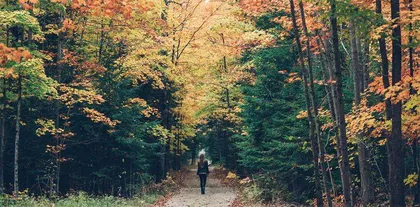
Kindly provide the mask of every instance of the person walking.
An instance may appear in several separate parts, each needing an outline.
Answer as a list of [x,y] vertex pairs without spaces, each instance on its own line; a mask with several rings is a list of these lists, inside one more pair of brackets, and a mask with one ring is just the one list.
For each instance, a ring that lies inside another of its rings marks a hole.
[[199,159],[197,170],[197,175],[199,176],[200,180],[201,194],[205,194],[205,189],[207,176],[209,173],[208,162],[209,161],[205,160],[204,154],[200,154]]

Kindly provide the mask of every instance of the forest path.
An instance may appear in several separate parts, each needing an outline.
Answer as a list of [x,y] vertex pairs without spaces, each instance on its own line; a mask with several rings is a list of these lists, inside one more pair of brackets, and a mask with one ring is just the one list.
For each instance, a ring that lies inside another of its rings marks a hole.
[[235,200],[236,196],[235,189],[224,186],[221,182],[221,180],[214,177],[211,172],[212,172],[214,168],[210,167],[210,173],[207,179],[206,194],[201,195],[200,186],[200,182],[195,170],[195,169],[190,170],[188,174],[188,178],[185,182],[185,187],[181,188],[179,192],[170,199],[165,205],[167,207],[228,207]]

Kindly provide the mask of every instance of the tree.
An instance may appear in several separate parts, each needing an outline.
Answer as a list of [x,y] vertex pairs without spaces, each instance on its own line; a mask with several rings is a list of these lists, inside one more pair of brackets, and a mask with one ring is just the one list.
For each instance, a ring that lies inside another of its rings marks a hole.
[[[320,163],[324,188],[326,195],[328,206],[331,207],[332,205],[330,190],[328,183],[328,179],[326,174],[325,157],[325,153],[323,141],[320,130],[321,125],[319,117],[317,99],[314,86],[314,80],[313,67],[311,49],[311,43],[310,45],[311,38],[306,25],[305,12],[304,8],[303,1],[300,1],[299,4],[303,30],[307,38],[306,43],[307,59],[309,71],[309,88],[312,106],[313,114],[314,112],[315,132],[317,142],[318,146],[320,158]],[[318,204],[321,206],[323,204]]]
[[[357,141],[359,164],[359,168],[361,179],[361,190],[363,205],[370,205],[374,200],[374,190],[372,182],[370,158],[369,153],[368,147],[364,141],[363,134],[361,133],[357,135]],[[354,91],[354,100],[355,110],[357,111],[361,102],[361,93],[364,89],[363,84],[363,74],[361,63],[359,62],[361,54],[360,47],[358,47],[358,41],[356,35],[356,27],[354,21],[350,25],[351,52],[351,65],[353,73]]]
[[341,64],[339,46],[337,26],[336,0],[330,0],[330,20],[332,37],[332,42],[334,57],[335,81],[336,94],[335,101],[338,131],[339,141],[338,145],[339,147],[341,157],[339,158],[340,162],[341,177],[343,189],[344,198],[344,202],[345,206],[350,206],[352,205],[351,201],[350,188],[351,190],[349,162],[346,133],[346,127],[344,107],[342,87],[342,79]]
[[[389,181],[392,188],[390,188],[390,206],[405,206],[405,197],[403,180],[404,178],[403,164],[405,153],[401,127],[402,102],[399,101],[395,103],[391,103],[392,116],[392,127],[391,134],[387,140],[389,167]],[[399,0],[391,0],[391,18],[396,21],[393,26],[392,33],[392,85],[394,86],[401,81],[402,55],[401,43],[401,28],[398,23],[398,19],[400,16],[400,4]]]
[[[317,119],[316,114],[317,109],[315,109],[316,103],[313,91],[313,88],[311,88],[312,105],[313,108],[311,108],[310,96],[308,87],[311,83],[308,84],[306,67],[304,62],[300,40],[299,30],[298,29],[295,15],[294,2],[293,0],[290,0],[290,6],[294,31],[294,35],[296,40],[297,48],[299,56],[299,62],[301,66],[304,94],[305,92],[305,101],[307,106],[308,120],[310,127],[309,135],[311,140],[313,157],[314,170],[314,174],[316,186],[316,193],[318,202],[317,205],[322,206],[323,202],[322,201],[322,195],[320,187],[319,174],[318,155],[320,150],[318,146],[319,137],[318,130],[318,125],[314,119]],[[310,52],[308,52],[308,64],[310,64],[309,68],[312,66]],[[303,5],[301,8],[302,22],[304,22],[304,16]],[[321,160],[321,166],[323,170],[323,165]],[[330,206],[330,199],[328,199],[329,204]],[[312,111],[314,111],[314,115],[312,115]],[[307,41],[307,48],[309,45]],[[304,27],[307,25],[304,23]],[[304,33],[308,34],[307,31]],[[327,195],[329,194],[326,190]],[[328,188],[326,185],[324,187]]]

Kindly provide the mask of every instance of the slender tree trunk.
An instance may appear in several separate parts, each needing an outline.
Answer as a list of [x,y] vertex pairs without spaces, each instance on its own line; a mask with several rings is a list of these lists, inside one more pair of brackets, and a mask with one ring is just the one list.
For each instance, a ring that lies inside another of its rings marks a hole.
[[[327,96],[327,100],[329,109],[333,120],[335,120],[335,111],[333,101],[332,93],[331,88],[327,85],[326,84],[324,88]],[[323,81],[326,83],[331,79],[326,75],[328,75],[327,72],[328,74],[325,64],[326,59],[323,54],[320,55],[321,68],[323,77]]]
[[4,193],[4,158],[6,143],[5,128],[6,130],[6,103],[7,99],[6,94],[7,89],[6,88],[6,79],[7,78],[3,77],[3,86],[2,95],[3,93],[2,101],[1,120],[1,136],[0,141],[1,139],[0,148],[0,194]]
[[173,144],[172,143],[173,149],[172,166],[172,168],[175,172],[177,169],[177,165],[178,149],[179,132],[179,129],[177,129],[176,133],[175,131],[175,136]]
[[[338,124],[337,121],[337,92],[335,84],[333,82],[335,81],[335,77],[333,69],[334,68],[333,59],[333,55],[329,45],[328,40],[325,40],[322,44],[325,50],[324,60],[326,60],[328,69],[329,70],[324,72],[329,74],[328,75],[328,80],[326,83],[329,85],[326,87],[329,87],[331,92],[331,104],[332,108],[330,109],[331,111],[331,115],[334,122],[334,129],[337,129]],[[337,196],[336,186],[335,186],[333,177],[332,176],[331,168],[329,166],[330,178],[333,190],[335,196]],[[340,158],[341,156],[340,147],[339,149],[340,143],[340,139],[338,136],[334,136],[336,137],[337,148],[336,153],[337,153],[337,157]],[[338,161],[340,170],[341,172],[342,165],[342,161],[341,163],[339,159]]]
[[[389,77],[389,65],[385,38],[383,33],[381,36],[379,40],[380,53],[381,57],[382,77],[383,85],[384,89],[385,89],[389,88],[390,84]],[[385,119],[389,121],[392,117],[392,111],[391,102],[388,98],[385,101]],[[376,13],[381,15],[382,13],[382,1],[380,0],[376,0]],[[389,144],[391,143],[387,142],[387,147],[388,155],[389,157],[391,150],[390,152]],[[384,134],[387,138],[388,141],[389,139],[389,134]],[[391,182],[390,184],[389,182],[390,186],[392,186]],[[392,177],[389,177],[389,181],[390,179]]]
[[104,46],[104,37],[105,39],[104,24],[102,19],[101,25],[100,40],[99,44],[98,57],[98,63],[102,63],[103,50]]
[[[325,85],[325,88],[324,86],[327,96],[328,106],[333,120],[335,123],[335,110],[334,106],[332,93],[331,88],[329,85]],[[321,66],[323,78],[324,82],[326,83],[331,79],[327,77],[327,73],[326,67],[324,61],[326,61],[326,57],[321,52]],[[326,163],[329,174],[329,178],[331,183],[333,194],[334,195],[336,195],[334,180],[332,176],[332,172],[328,161]],[[320,145],[320,147],[325,147]],[[323,149],[324,151],[326,150],[324,149]]]
[[[413,161],[413,166],[417,173],[417,175],[419,175],[420,167],[418,161],[418,154],[417,150],[418,146],[417,140],[414,140],[412,145]],[[417,179],[417,184],[414,188],[414,199],[413,206],[418,206],[420,203],[419,182],[420,178]]]
[[19,151],[20,131],[20,120],[21,110],[22,90],[22,75],[20,71],[19,70],[18,85],[18,97],[17,101],[16,128],[15,144],[14,163],[14,189],[13,194],[16,198],[18,196],[19,188],[19,167],[18,163],[19,155]]
[[191,152],[192,150],[191,154],[192,152],[191,159],[191,165],[194,166],[195,164],[197,153],[197,141],[194,137],[193,140],[192,148]]
[[[157,177],[156,181],[161,181],[166,178],[166,164],[168,160],[167,158],[167,154],[169,151],[167,147],[170,146],[167,144],[169,144],[168,140],[166,140],[160,145],[159,154],[160,152],[160,157],[159,162],[160,172],[157,172]],[[162,99],[163,104],[161,106],[162,114],[162,118],[164,126],[164,127],[168,129],[169,123],[169,121],[168,112],[166,108],[167,100],[167,95],[166,88],[164,88]],[[167,9],[169,5],[169,0],[164,0],[165,7],[163,9],[161,14],[161,18],[165,23],[169,23],[167,21]],[[174,62],[174,51],[172,51],[172,62]],[[165,33],[162,35],[166,37],[170,35],[169,34],[165,32]]]
[[[400,101],[396,103],[391,103],[392,113],[392,123],[391,136],[387,140],[389,171],[389,183],[391,187],[390,190],[390,206],[405,206],[405,196],[403,178],[404,180],[404,159],[405,155],[404,142],[402,138],[401,120],[402,116],[402,102]],[[402,56],[401,41],[401,30],[398,19],[392,28],[392,85],[394,85],[401,81]],[[391,0],[391,17],[393,20],[400,18],[400,9],[399,0]]]
[[166,176],[166,151],[167,141],[165,141],[165,142],[161,144],[160,151],[160,170],[161,170],[160,174],[157,179],[157,181],[162,181]]
[[367,56],[366,51],[362,51],[362,43],[360,38],[356,34],[356,44],[357,48],[359,65],[357,69],[358,71],[358,75],[359,87],[360,93],[364,93],[363,92],[366,87],[365,86],[364,76],[365,66],[365,56]]
[[[357,143],[358,147],[359,169],[361,177],[361,188],[362,200],[363,206],[367,206],[374,202],[374,189],[372,183],[371,170],[371,166],[369,162],[369,151],[366,146],[363,142],[363,134],[357,134]],[[363,72],[362,68],[361,61],[360,41],[357,40],[356,35],[356,29],[354,23],[350,23],[351,53],[351,66],[354,76],[353,80],[354,82],[354,100],[357,111],[361,102],[361,93],[364,89],[363,78]]]
[[[56,158],[55,163],[56,161],[56,173],[55,177],[56,181],[55,189],[55,193],[59,193],[60,181],[60,175],[61,161],[60,163],[61,152],[58,152],[55,157]],[[61,33],[58,38],[59,38],[57,48],[57,62],[61,61],[63,57],[63,47],[61,37]],[[56,129],[60,128],[60,103],[58,99],[56,102],[56,115],[55,127],[58,128]],[[57,81],[60,85],[62,77],[62,64],[58,62],[58,74]],[[58,146],[63,143],[60,137],[56,137],[56,145]]]
[[360,75],[361,75],[361,80],[360,80],[362,84],[361,89],[362,87],[362,92],[366,89],[368,88],[369,80],[369,52],[370,48],[369,45],[369,41],[370,40],[366,39],[363,46],[364,53],[362,56],[362,61],[363,65],[362,66],[363,70]]
[[336,110],[338,129],[338,135],[340,142],[339,144],[341,155],[339,159],[342,164],[341,167],[341,175],[342,185],[344,197],[344,205],[347,207],[351,206],[352,201],[350,191],[351,190],[350,173],[349,161],[348,152],[346,132],[346,127],[345,118],[343,97],[342,86],[343,85],[342,80],[341,64],[339,47],[337,25],[337,19],[336,4],[335,0],[331,0],[330,3],[331,9],[330,24],[331,22],[332,40],[334,57],[335,75],[336,81],[335,85],[336,85],[337,96],[335,101],[337,106]]
[[308,31],[306,24],[303,1],[299,1],[300,14],[301,13],[302,26],[307,39],[306,40],[306,46],[307,58],[309,73],[309,89],[312,105],[315,124],[315,133],[317,141],[319,152],[320,160],[320,164],[322,173],[323,185],[327,200],[328,206],[332,207],[332,203],[328,181],[328,177],[326,172],[325,159],[325,154],[322,137],[320,131],[321,131],[320,127],[320,123],[318,115],[318,106],[317,99],[314,86],[313,67],[312,63],[311,44],[310,46],[311,37]]
[[351,42],[350,47],[351,45],[351,66],[350,64],[353,73],[354,95],[354,99],[356,106],[360,104],[361,98],[360,90],[359,71],[358,72],[360,65],[359,60],[359,56],[357,48],[357,43],[355,31],[355,26],[353,22],[351,22],[349,26],[350,28],[350,36]]
[[[413,37],[411,34],[412,30],[413,32],[413,26],[411,22],[409,25],[409,33],[410,31],[409,38],[409,73],[410,77],[414,78],[414,61],[413,56],[414,52],[413,43]],[[420,174],[420,167],[418,161],[418,151],[417,153],[418,140],[414,140],[412,145],[413,151],[413,157],[414,169],[416,170],[417,174],[418,175]],[[418,176],[418,180],[417,181],[417,185],[415,186],[414,199],[414,205],[419,205],[420,203],[420,176]],[[413,9],[412,0],[409,0],[409,11],[413,13]],[[410,84],[410,95],[412,95],[416,93],[416,92]]]
[[[326,50],[326,58],[328,66],[329,81],[329,85],[331,90],[332,102],[333,109],[332,117],[335,122],[336,127],[338,126],[337,119],[337,102],[335,101],[337,98],[337,93],[336,86],[334,83],[336,79],[335,77],[334,68],[334,55],[330,48],[328,44],[325,44]],[[339,158],[341,155],[339,154],[341,154],[339,150],[337,150]],[[340,144],[339,139],[337,136],[338,141],[337,144]],[[326,43],[328,43],[327,40]]]
[[[413,56],[414,52],[414,48],[412,44],[413,44],[413,37],[411,33],[412,33],[413,29],[413,25],[411,22],[409,25],[409,44],[409,73],[410,77],[414,77],[414,61]],[[409,0],[409,11],[412,12],[413,12],[413,4],[412,0]],[[410,84],[410,94],[415,94],[415,92],[412,86]],[[412,19],[412,17],[409,18]]]
[[177,171],[180,170],[181,166],[181,159],[180,161],[181,157],[180,158],[181,154],[181,144],[180,135],[178,135],[177,140],[177,150],[176,159],[177,157],[176,162],[176,169]]
[[[331,116],[334,122],[336,122],[336,105],[335,107],[336,92],[334,84],[332,84],[332,81],[335,80],[333,69],[332,56],[333,58],[332,52],[331,52],[329,47],[328,40],[321,41],[323,40],[319,34],[318,40],[319,44],[324,48],[325,52],[321,54],[321,64],[323,72],[323,77],[326,84],[327,97],[329,98],[329,101]],[[327,65],[324,65],[326,61]],[[328,68],[328,70],[325,69]]]
[[[358,78],[359,92],[362,93],[364,88],[363,74],[364,66],[363,57],[364,55],[361,48],[361,40],[357,35],[355,36],[356,40],[356,46],[358,62],[357,66],[356,70],[357,69]],[[355,31],[356,33],[356,29],[355,27]],[[361,97],[361,94],[360,95]]]
[[315,192],[317,199],[317,206],[323,206],[323,202],[321,189],[319,177],[319,171],[318,156],[319,150],[317,140],[315,134],[315,124],[312,113],[310,100],[309,95],[307,76],[307,73],[302,52],[302,47],[300,41],[300,37],[296,20],[294,2],[293,0],[290,0],[290,5],[293,25],[293,29],[296,40],[299,57],[299,62],[301,66],[302,75],[306,106],[308,115],[308,120],[310,128],[309,135],[311,142],[311,146],[313,157],[314,172],[315,184]]
[[[383,85],[385,89],[389,87],[390,86],[389,75],[389,66],[387,54],[386,44],[384,35],[381,35],[379,42],[381,58],[382,71],[382,75]],[[389,120],[391,119],[392,110],[391,107],[391,103],[389,99],[388,98],[385,102],[386,108],[386,119]],[[381,0],[376,0],[376,13],[381,14],[382,14],[382,11]]]
[[[175,169],[173,169],[177,171],[181,169],[181,140],[180,133],[182,129],[180,128],[182,127],[181,124],[178,124],[176,137],[175,157],[175,164],[174,162]],[[181,116],[180,115],[179,120],[182,122],[183,117]]]
[[[361,176],[362,194],[362,198],[365,206],[369,206],[370,205],[375,201],[375,190],[372,173],[372,160],[371,162],[372,157],[371,153],[367,145],[363,142],[359,142],[358,145],[359,161]],[[366,70],[361,70],[363,71],[359,71],[361,80],[360,81],[363,85],[361,88],[361,92],[362,92],[366,89],[368,82],[367,83],[368,78],[364,78],[367,76],[362,75]]]
[[[231,110],[230,97],[230,92],[228,87],[225,87],[226,95],[226,99],[228,112],[232,111]],[[226,56],[223,56],[222,61],[222,66],[224,71],[222,71],[222,73],[226,73],[226,75],[227,75],[229,71],[228,69],[227,60]],[[220,35],[221,37],[223,47],[224,45],[225,47],[225,40],[224,35],[222,32]]]
[[[3,82],[3,86],[2,93],[3,94],[2,101],[1,120],[1,124],[0,153],[0,194],[4,193],[4,159],[6,143],[6,138],[5,134],[6,126],[6,114],[7,96],[6,92],[7,92],[6,82],[6,77],[2,77]],[[7,48],[9,45],[9,27],[7,26],[6,43]],[[8,0],[6,3],[7,3],[8,6]]]

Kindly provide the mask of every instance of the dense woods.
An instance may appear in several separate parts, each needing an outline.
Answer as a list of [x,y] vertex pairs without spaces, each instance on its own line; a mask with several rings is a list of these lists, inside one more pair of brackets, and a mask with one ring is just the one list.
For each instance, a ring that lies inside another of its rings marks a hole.
[[185,0],[0,0],[0,196],[15,199],[26,194],[54,199],[78,192],[99,196],[108,195],[129,198],[138,195],[151,185],[166,183],[170,171],[178,171],[184,166],[195,165],[199,151],[205,151],[214,165],[222,165],[242,184],[244,197],[263,202],[295,202],[316,206],[368,206],[372,205],[399,206],[420,206],[420,161],[418,149],[420,132],[420,95],[419,50],[420,2],[409,0],[374,1],[350,0],[311,1],[307,0],[243,0],[239,1]]

